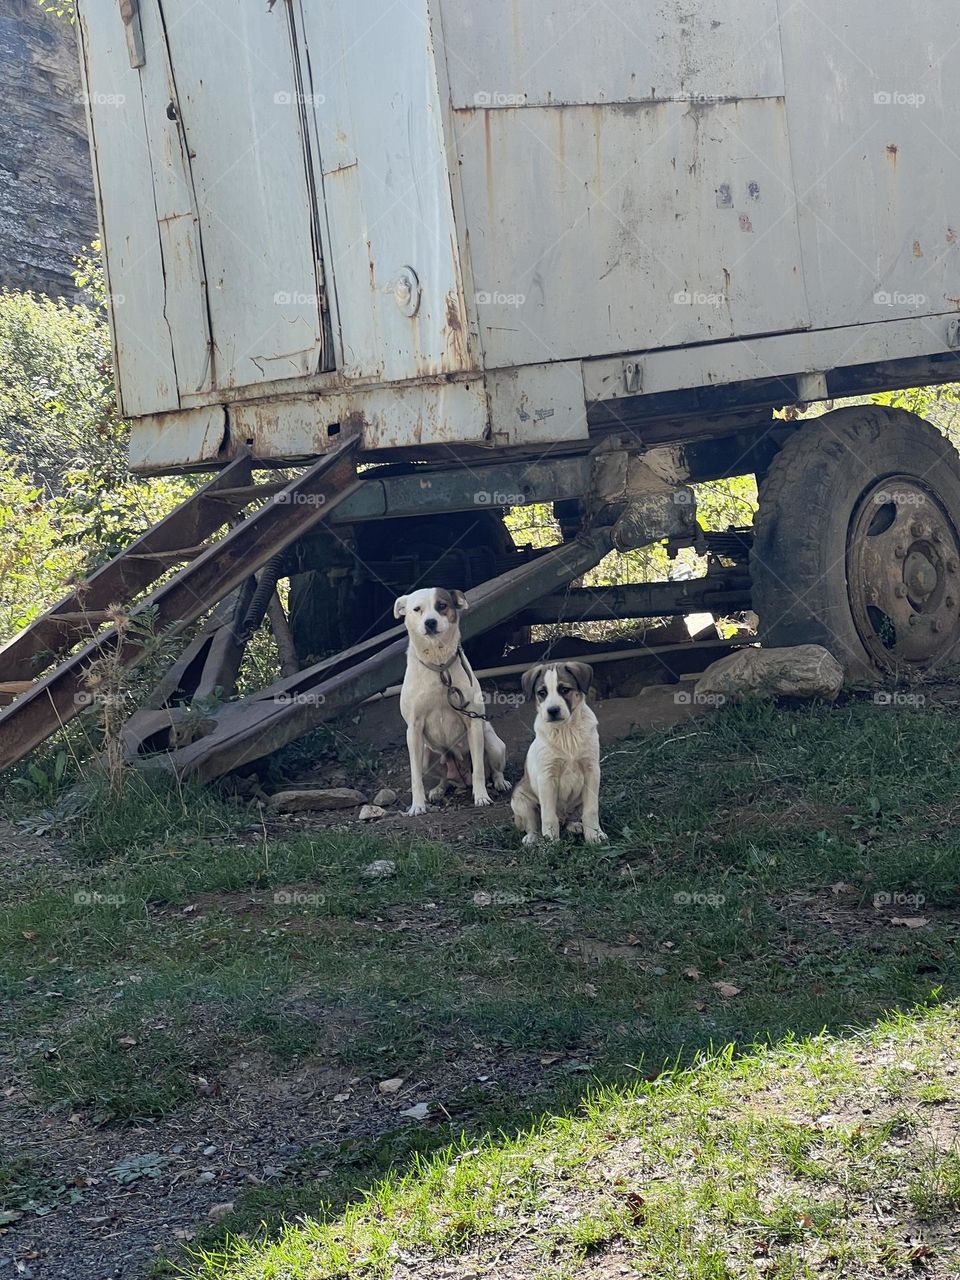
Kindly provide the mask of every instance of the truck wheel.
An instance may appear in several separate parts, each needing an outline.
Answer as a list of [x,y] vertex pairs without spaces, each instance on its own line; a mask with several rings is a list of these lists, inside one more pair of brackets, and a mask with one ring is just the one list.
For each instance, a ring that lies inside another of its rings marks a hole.
[[772,647],[817,642],[831,651],[851,677],[920,674],[940,668],[960,639],[960,457],[949,441],[923,419],[900,409],[865,406],[840,409],[803,424],[778,453],[761,483],[751,560],[754,606],[760,618],[761,640]]

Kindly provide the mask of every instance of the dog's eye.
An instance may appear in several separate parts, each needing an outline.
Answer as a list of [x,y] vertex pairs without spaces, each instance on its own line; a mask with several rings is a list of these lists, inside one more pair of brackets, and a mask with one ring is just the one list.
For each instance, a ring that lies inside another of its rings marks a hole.
[[438,603],[436,607],[438,612],[444,612],[448,606],[443,603]]
[[420,606],[416,606],[414,610],[415,613],[421,613],[422,611],[421,607]]
[[542,700],[546,695],[547,691],[545,687],[540,687],[537,691],[536,695],[538,700]]
[[571,688],[568,686],[558,686],[558,692],[562,695],[560,696],[565,696],[571,692]]

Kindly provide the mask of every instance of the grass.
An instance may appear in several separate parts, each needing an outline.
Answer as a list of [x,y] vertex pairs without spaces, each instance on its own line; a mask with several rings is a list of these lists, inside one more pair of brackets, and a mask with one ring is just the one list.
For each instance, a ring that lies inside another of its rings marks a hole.
[[[202,1252],[186,1274],[206,1280],[334,1280],[343,1276],[472,1275],[574,1276],[593,1255],[614,1253],[631,1274],[682,1276],[691,1280],[731,1280],[735,1277],[783,1277],[909,1275],[928,1258],[955,1269],[958,1255],[950,1228],[957,1203],[957,1151],[937,1151],[932,1116],[910,1083],[891,1093],[875,1069],[879,1059],[909,1060],[914,1083],[956,1073],[960,1020],[955,1010],[930,1009],[893,1017],[870,1031],[841,1040],[824,1035],[737,1058],[730,1049],[649,1082],[596,1092],[571,1116],[549,1118],[518,1139],[452,1149],[416,1164],[405,1176],[387,1176],[345,1213],[292,1225],[271,1242],[236,1239]],[[934,1245],[924,1238],[923,1227],[938,1222],[946,1229]],[[450,1266],[459,1257],[470,1265],[461,1274]]]
[[[656,1249],[681,1249],[685,1276],[726,1276],[724,1245],[690,1225],[712,1218],[719,1174],[735,1238],[750,1228],[777,1253],[780,1276],[809,1274],[789,1251],[837,1233],[836,1195],[807,1195],[842,1169],[832,1145],[785,1100],[776,1116],[718,1115],[737,1097],[779,1057],[701,1059],[711,1046],[778,1044],[801,1079],[843,1056],[825,1039],[797,1049],[800,1038],[869,1027],[889,1011],[922,1005],[936,988],[946,1002],[960,994],[959,757],[952,713],[929,702],[921,708],[852,703],[838,708],[733,707],[672,732],[619,743],[604,760],[603,818],[612,843],[600,851],[575,843],[523,848],[512,828],[482,828],[446,846],[363,830],[267,837],[255,811],[139,778],[119,801],[105,797],[66,826],[73,847],[65,867],[27,870],[5,883],[0,911],[0,1031],[14,1047],[11,1069],[42,1103],[120,1123],[174,1115],[239,1056],[255,1050],[279,1074],[310,1058],[342,1065],[368,1080],[435,1073],[480,1058],[544,1066],[522,1096],[458,1093],[448,1118],[396,1130],[344,1151],[327,1147],[310,1153],[276,1185],[251,1190],[212,1242],[202,1275],[307,1277],[349,1274],[330,1231],[351,1237],[358,1191],[393,1170],[414,1169],[401,1194],[423,1197],[402,1221],[433,1221],[433,1193],[462,1176],[477,1207],[436,1209],[444,1232],[425,1229],[417,1248],[447,1249],[501,1227],[499,1211],[475,1192],[473,1158],[430,1164],[434,1152],[467,1133],[470,1144],[502,1130],[512,1135],[511,1161],[545,1140],[535,1124],[548,1112],[573,1134],[585,1088],[601,1088],[590,1115],[611,1115],[612,1133],[637,1114],[636,1083],[677,1066],[649,1099],[708,1097],[715,1101],[680,1123],[676,1160],[693,1142],[711,1176],[672,1174],[650,1194],[673,1235],[653,1241],[650,1212],[590,1193],[570,1232],[554,1223],[555,1251],[529,1274],[558,1276],[579,1257],[627,1242],[655,1269]],[[283,1258],[264,1271],[242,1240],[218,1262],[216,1239],[266,1226],[265,1240],[297,1213],[313,1214],[317,1224],[283,1238],[292,1255],[320,1232],[333,1270]],[[902,1170],[904,1204],[916,1219],[946,1211],[959,1184],[946,1153],[929,1144],[924,1159]],[[790,1176],[782,1198],[763,1193],[766,1165],[724,1164],[722,1146],[756,1143]],[[942,1074],[899,1078],[894,1065],[877,1068],[887,1092],[927,1091],[914,1106],[936,1108],[953,1086]],[[876,1142],[876,1154],[847,1150],[845,1178],[892,1148],[870,1121],[852,1128],[849,1143]],[[384,1186],[376,1217],[385,1239],[401,1234],[395,1174]],[[359,868],[382,856],[397,862],[394,877],[364,880]],[[517,1184],[535,1202],[544,1178],[521,1172]],[[366,1236],[360,1253],[375,1275],[383,1260]],[[947,1035],[946,1013],[919,1022]]]

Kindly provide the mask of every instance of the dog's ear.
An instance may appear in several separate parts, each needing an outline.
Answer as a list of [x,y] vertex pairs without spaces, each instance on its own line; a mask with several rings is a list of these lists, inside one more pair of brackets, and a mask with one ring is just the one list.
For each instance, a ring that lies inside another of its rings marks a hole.
[[581,692],[587,694],[593,681],[593,670],[591,666],[585,663],[577,662],[563,664]]
[[532,698],[535,686],[540,674],[543,669],[543,665],[539,664],[524,672],[521,678],[521,685],[524,696],[528,701]]
[[393,614],[394,618],[401,618],[405,615],[408,596],[401,596],[395,600],[393,608]]
[[465,594],[458,590],[451,590],[449,594],[453,603],[455,608],[459,611],[465,610],[469,607],[469,603]]

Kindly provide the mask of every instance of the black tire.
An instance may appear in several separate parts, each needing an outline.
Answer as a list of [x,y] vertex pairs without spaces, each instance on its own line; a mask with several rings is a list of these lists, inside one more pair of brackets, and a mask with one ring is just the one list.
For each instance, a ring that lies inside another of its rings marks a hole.
[[953,657],[960,633],[960,457],[947,439],[923,419],[899,409],[865,405],[837,410],[801,425],[776,456],[761,483],[751,558],[754,607],[759,616],[761,640],[772,647],[816,642],[832,652],[852,679],[888,674],[929,674]]

